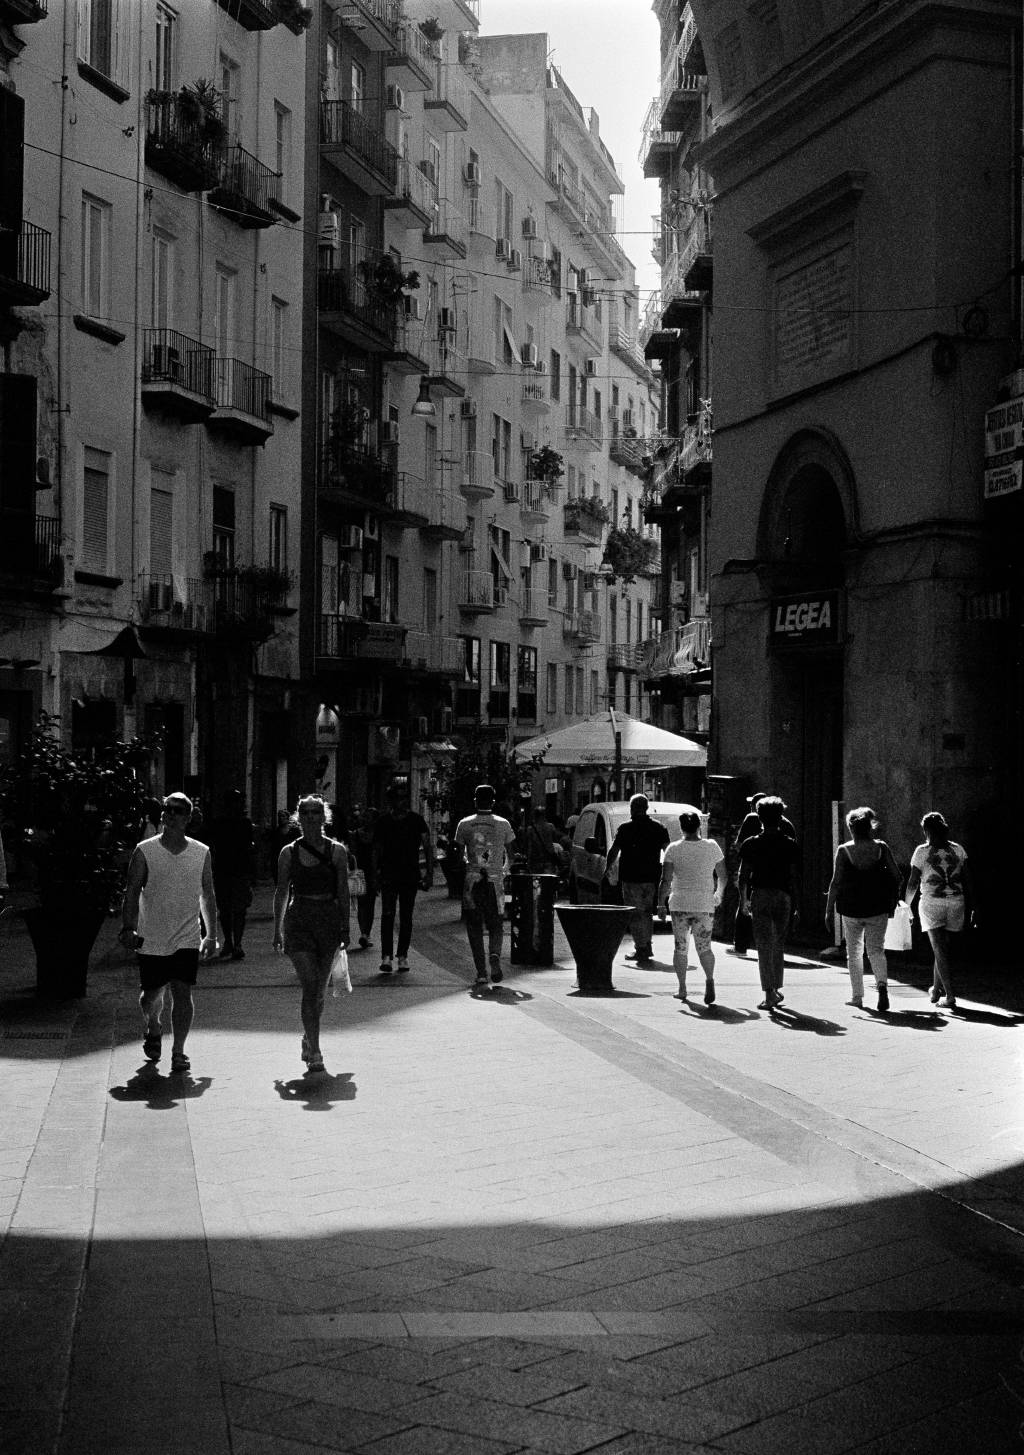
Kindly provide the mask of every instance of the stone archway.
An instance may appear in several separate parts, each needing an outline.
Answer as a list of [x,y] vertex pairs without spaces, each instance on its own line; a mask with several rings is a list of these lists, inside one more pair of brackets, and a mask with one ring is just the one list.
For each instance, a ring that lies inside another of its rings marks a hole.
[[764,491],[758,528],[757,558],[770,564],[777,575],[784,577],[789,574],[809,584],[841,586],[843,581],[843,553],[859,534],[856,491],[852,468],[839,442],[825,430],[803,430],[783,447],[772,468]]

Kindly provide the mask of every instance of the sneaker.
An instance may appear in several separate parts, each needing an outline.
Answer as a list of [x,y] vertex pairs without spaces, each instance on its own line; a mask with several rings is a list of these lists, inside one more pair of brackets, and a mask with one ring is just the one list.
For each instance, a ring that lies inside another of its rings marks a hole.
[[490,983],[487,975],[483,973],[478,973],[474,981],[474,988],[488,988]]
[[497,984],[503,981],[503,972],[500,964],[494,964],[491,969],[491,976],[490,974],[491,983]]
[[152,1062],[156,1063],[160,1060],[162,1048],[162,1035],[158,1032],[148,1032],[143,1041],[143,1052],[145,1057]]
[[715,1003],[716,999],[716,989],[713,979],[707,979],[704,996],[704,1003],[709,1006]]
[[190,1071],[191,1065],[189,1057],[183,1052],[173,1052],[171,1060],[171,1069],[172,1073],[185,1073]]
[[410,967],[408,961],[405,957],[399,957],[397,964],[397,971],[400,973],[409,971]]
[[946,1008],[950,1010],[957,1010],[957,1002],[955,996],[944,996],[939,1003]]
[[883,984],[878,986],[878,993],[877,1008],[879,1012],[888,1012],[890,1007],[887,985]]
[[381,961],[379,974],[388,975],[392,973],[393,969],[392,961],[388,959]]

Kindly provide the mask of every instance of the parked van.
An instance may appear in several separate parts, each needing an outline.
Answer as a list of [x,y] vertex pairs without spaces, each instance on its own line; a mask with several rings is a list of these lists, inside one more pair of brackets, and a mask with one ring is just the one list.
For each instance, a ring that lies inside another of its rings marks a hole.
[[[606,877],[607,855],[619,827],[630,818],[629,801],[607,801],[588,804],[581,812],[574,830],[569,871],[569,899],[575,903],[621,903],[621,893],[618,887],[609,886]],[[664,825],[673,841],[682,838],[678,815],[694,806],[686,803],[650,801],[647,816]],[[702,814],[702,834],[707,834],[707,816]]]

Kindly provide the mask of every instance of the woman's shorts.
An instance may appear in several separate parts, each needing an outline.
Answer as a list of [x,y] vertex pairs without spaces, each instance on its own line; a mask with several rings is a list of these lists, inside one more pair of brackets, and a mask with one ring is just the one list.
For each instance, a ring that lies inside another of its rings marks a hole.
[[170,955],[162,956],[141,954],[137,955],[141,990],[147,991],[159,989],[171,981],[192,985],[196,984],[199,961],[199,949],[180,949]]
[[331,959],[341,940],[342,930],[340,906],[336,900],[293,900],[287,909],[284,921],[284,946],[286,954],[301,953],[314,955],[321,961]]
[[713,914],[672,911],[671,916],[675,941],[681,950],[688,944],[688,936],[692,933],[695,949],[698,955],[705,953],[711,949],[714,918]]
[[963,930],[965,921],[965,900],[960,896],[947,898],[920,897],[919,906],[919,915],[921,927],[924,931],[943,928],[951,932],[959,932]]

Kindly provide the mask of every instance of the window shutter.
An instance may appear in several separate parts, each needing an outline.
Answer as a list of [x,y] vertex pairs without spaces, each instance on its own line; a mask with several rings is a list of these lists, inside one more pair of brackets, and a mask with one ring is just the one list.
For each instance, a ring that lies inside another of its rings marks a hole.
[[150,519],[150,573],[155,578],[162,578],[171,575],[172,566],[173,494],[169,491],[155,488],[151,490]]
[[28,375],[0,374],[0,507],[6,512],[14,510],[34,512],[37,411],[37,382],[35,377]]
[[103,452],[86,448],[83,488],[83,535],[82,540],[83,562],[87,567],[105,571],[108,565],[109,457]]
[[5,88],[0,88],[0,222],[17,233],[20,229],[23,212],[24,138],[24,101],[21,96]]
[[88,64],[91,57],[91,46],[90,42],[91,30],[91,12],[92,0],[78,0],[78,26],[77,45],[78,59]]

